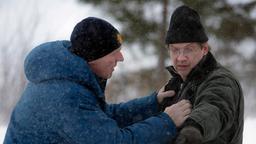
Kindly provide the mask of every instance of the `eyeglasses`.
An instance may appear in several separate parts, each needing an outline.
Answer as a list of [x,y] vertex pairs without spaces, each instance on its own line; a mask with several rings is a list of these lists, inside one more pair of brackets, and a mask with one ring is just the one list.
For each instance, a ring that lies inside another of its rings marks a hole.
[[178,56],[182,54],[184,56],[190,56],[197,52],[199,49],[200,48],[196,48],[188,47],[182,48],[170,47],[169,50],[170,51],[172,55]]

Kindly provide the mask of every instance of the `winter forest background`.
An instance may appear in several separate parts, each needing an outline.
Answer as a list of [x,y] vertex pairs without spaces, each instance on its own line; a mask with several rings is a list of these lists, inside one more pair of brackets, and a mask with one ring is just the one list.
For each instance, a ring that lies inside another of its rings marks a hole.
[[47,41],[68,39],[75,24],[84,18],[90,16],[100,17],[106,19],[119,29],[124,37],[124,41],[123,50],[125,61],[119,65],[113,76],[108,83],[106,94],[108,102],[114,103],[126,101],[130,99],[146,95],[155,90],[158,90],[170,77],[164,67],[170,64],[164,42],[165,32],[167,29],[171,14],[176,7],[183,3],[197,9],[200,14],[209,36],[209,42],[213,53],[220,63],[232,70],[239,79],[242,84],[245,98],[245,117],[246,121],[245,130],[245,138],[244,143],[249,144],[250,135],[252,135],[246,127],[256,128],[256,115],[255,111],[256,105],[256,79],[255,75],[256,69],[256,0],[217,0],[213,1],[197,0],[132,0],[128,1],[122,0],[46,0],[42,1],[28,0],[0,0],[0,104],[0,133],[0,144],[3,138],[6,125],[7,125],[11,111],[18,100],[25,85],[26,81],[23,71],[23,62],[26,55],[32,48],[42,43]]

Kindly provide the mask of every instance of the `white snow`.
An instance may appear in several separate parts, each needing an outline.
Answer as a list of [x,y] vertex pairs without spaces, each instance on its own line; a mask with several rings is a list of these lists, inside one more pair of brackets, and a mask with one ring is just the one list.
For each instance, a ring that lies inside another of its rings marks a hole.
[[255,138],[256,122],[256,118],[247,118],[245,121],[244,127],[243,140],[243,144],[255,144],[255,139],[253,138]]
[[7,127],[5,126],[0,126],[0,144],[4,143],[3,142],[6,131]]

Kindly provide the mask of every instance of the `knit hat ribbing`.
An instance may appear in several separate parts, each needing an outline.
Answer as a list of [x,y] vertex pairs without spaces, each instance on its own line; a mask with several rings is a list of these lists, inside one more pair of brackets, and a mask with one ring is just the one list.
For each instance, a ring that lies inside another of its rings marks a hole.
[[187,6],[180,6],[174,11],[171,17],[170,23],[165,42],[167,44],[179,43],[188,42],[207,42],[208,40],[208,38],[206,34],[203,26],[201,23],[199,14],[193,9]]
[[87,61],[92,61],[102,57],[110,53],[121,46],[122,40],[120,35],[117,29],[114,27],[108,22],[102,19],[101,19],[94,17],[88,17],[83,20],[77,24],[74,28],[70,38],[72,46],[71,45],[70,51],[79,56],[83,58]]

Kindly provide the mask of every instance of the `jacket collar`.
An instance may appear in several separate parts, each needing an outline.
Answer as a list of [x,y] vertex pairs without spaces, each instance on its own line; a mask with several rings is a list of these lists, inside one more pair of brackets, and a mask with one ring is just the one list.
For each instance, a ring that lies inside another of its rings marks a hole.
[[[200,61],[191,71],[188,75],[186,81],[189,81],[194,80],[199,82],[204,79],[206,75],[207,75],[217,67],[217,62],[213,55],[212,56],[211,52],[207,52],[209,53],[203,57]],[[182,77],[178,74],[173,66],[168,66],[167,69],[173,77],[180,77],[180,78]]]

